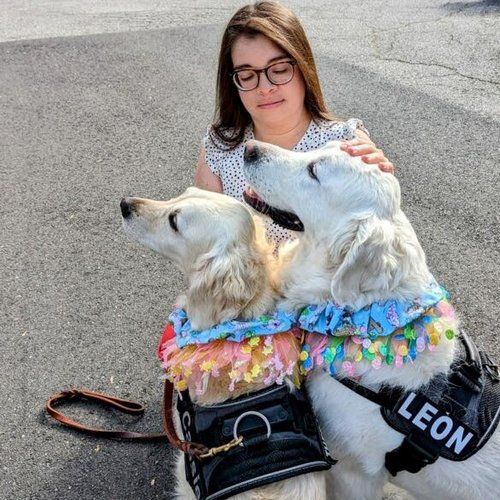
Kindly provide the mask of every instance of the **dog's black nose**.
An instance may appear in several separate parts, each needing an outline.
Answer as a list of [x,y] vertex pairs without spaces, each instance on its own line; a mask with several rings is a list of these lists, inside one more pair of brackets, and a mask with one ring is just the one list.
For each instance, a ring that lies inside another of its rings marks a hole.
[[245,144],[244,157],[244,161],[247,162],[252,162],[256,161],[259,157],[260,156],[260,152],[258,147],[255,141],[250,140]]
[[120,201],[120,206],[123,218],[126,218],[130,216],[132,212],[132,206],[127,200],[127,198],[122,198],[121,203]]

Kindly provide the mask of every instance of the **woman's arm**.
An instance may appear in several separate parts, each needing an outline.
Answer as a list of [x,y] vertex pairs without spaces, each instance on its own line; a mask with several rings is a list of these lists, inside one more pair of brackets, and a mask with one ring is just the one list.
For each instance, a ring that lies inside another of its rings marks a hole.
[[206,162],[206,153],[204,148],[202,146],[199,156],[195,173],[194,180],[195,186],[201,189],[222,193],[223,189],[222,183],[220,177],[213,173],[208,166]]

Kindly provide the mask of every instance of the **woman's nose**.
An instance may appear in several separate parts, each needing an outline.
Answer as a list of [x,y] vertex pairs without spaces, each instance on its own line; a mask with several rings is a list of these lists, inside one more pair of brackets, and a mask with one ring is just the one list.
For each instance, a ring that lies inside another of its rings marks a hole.
[[276,85],[269,81],[266,74],[262,73],[260,76],[259,80],[258,91],[267,92],[275,89]]

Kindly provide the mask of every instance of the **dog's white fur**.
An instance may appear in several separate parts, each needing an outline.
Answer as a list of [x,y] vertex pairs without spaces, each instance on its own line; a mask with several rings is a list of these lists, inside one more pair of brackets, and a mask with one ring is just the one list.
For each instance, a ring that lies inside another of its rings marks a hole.
[[[168,201],[157,201],[138,198],[127,198],[127,202],[132,209],[130,215],[122,220],[126,233],[142,244],[171,259],[188,279],[188,289],[177,301],[178,306],[185,308],[194,330],[200,330],[237,317],[252,318],[274,310],[279,293],[278,285],[280,266],[278,261],[273,255],[273,247],[265,240],[265,229],[259,217],[253,217],[243,204],[225,195],[189,188],[183,195]],[[236,495],[234,499],[245,500],[304,498],[319,500],[326,499],[325,473],[310,473]],[[226,387],[215,382],[210,383],[207,392],[202,395],[190,394],[191,398],[203,406],[219,403],[242,393],[237,391],[230,393]],[[177,464],[177,493],[180,498],[195,498],[185,478],[183,454],[179,454]],[[245,387],[245,392],[253,392],[265,386],[253,384]]]
[[[287,249],[289,265],[283,272],[282,288],[286,297],[281,306],[297,311],[306,305],[331,300],[357,309],[376,301],[390,299],[411,299],[420,295],[432,277],[427,267],[424,253],[410,224],[400,207],[400,187],[395,177],[344,153],[335,142],[315,151],[304,153],[292,152],[253,140],[249,147],[258,149],[257,160],[245,162],[245,172],[250,184],[265,201],[275,207],[296,213],[306,227],[298,243]],[[385,454],[400,445],[403,436],[387,425],[380,415],[379,406],[358,395],[321,370],[317,370],[309,377],[308,386],[325,437],[334,457],[341,460],[332,469],[329,484],[329,497],[339,499],[373,500],[381,497],[384,483],[389,479],[406,489],[418,499],[452,499],[493,498],[499,481],[500,435],[498,430],[485,446],[467,461],[453,462],[441,458],[415,475],[403,471],[393,479],[389,477],[384,465]],[[357,373],[363,384],[376,387],[382,383],[414,390],[425,384],[437,373],[447,372],[454,357],[455,341],[443,340],[432,353],[422,352],[413,364],[406,364],[400,368],[384,365],[376,371],[367,363],[358,363]]]

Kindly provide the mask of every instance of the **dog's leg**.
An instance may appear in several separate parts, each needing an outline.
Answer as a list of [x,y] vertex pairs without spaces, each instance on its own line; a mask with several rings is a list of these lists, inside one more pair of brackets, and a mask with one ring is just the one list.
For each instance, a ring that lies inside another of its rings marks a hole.
[[404,471],[397,474],[395,478],[389,477],[390,481],[411,493],[420,500],[492,500],[498,498],[497,486],[500,482],[500,469],[498,465],[500,454],[500,427],[481,450],[467,460],[459,462],[450,461],[440,458],[433,464],[426,466],[417,474],[412,474]]
[[242,493],[231,498],[231,500],[297,500],[301,499],[314,500],[327,500],[326,485],[326,472],[316,472],[298,476],[284,481],[275,482],[269,485]]
[[369,474],[362,471],[359,464],[350,462],[348,459],[339,461],[331,470],[328,475],[327,482],[327,500],[377,500],[382,498],[383,490],[387,478],[385,471],[381,470],[378,474]]
[[185,474],[185,459],[183,453],[176,453],[175,465],[176,467],[176,482],[175,493],[173,498],[179,500],[197,500],[189,484],[186,479]]
[[[270,484],[270,485],[247,491],[231,497],[232,500],[288,500],[292,499],[296,500],[300,499],[315,500],[327,500],[326,472],[315,472]],[[176,458],[176,486],[174,499],[179,500],[197,500],[185,477],[184,455],[180,452]]]

